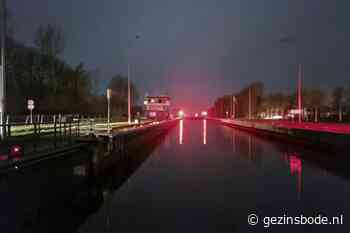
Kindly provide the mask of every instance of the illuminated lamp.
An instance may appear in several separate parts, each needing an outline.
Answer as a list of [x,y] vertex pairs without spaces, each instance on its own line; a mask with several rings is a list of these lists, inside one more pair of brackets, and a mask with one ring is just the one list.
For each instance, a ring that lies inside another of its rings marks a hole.
[[184,115],[185,115],[183,110],[180,110],[178,113],[179,118],[180,117],[184,117]]
[[15,145],[11,147],[10,150],[10,156],[13,158],[18,158],[22,156],[22,147],[19,145]]

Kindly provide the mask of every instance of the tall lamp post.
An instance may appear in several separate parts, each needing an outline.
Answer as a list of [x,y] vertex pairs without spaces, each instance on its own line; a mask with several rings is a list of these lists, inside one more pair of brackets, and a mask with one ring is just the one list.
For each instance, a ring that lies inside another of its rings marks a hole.
[[131,94],[130,79],[130,63],[128,63],[128,124],[131,124]]
[[[127,67],[128,65],[128,72],[127,70],[128,76],[127,74],[128,78],[128,124],[131,124],[131,91],[130,74],[131,73],[130,66],[130,51],[129,52],[128,63]],[[137,34],[135,38],[136,40],[140,38],[139,34],[138,36]],[[130,50],[130,46],[129,45],[129,50]]]
[[107,112],[108,110],[107,115],[107,130],[108,134],[109,134],[111,130],[110,123],[110,105],[111,93],[111,89],[109,88],[108,87],[106,95],[107,99]]
[[298,122],[301,123],[302,121],[303,114],[302,107],[302,82],[303,68],[302,64],[299,64],[298,67],[298,98],[298,111],[299,115]]
[[0,132],[0,136],[2,140],[4,138],[5,128],[4,124],[5,112],[5,104],[6,90],[5,69],[5,50],[6,46],[5,42],[6,38],[6,30],[7,26],[6,19],[6,0],[2,0],[2,7],[1,5],[3,20],[2,18],[1,45],[1,63],[0,92],[0,125],[1,123]]

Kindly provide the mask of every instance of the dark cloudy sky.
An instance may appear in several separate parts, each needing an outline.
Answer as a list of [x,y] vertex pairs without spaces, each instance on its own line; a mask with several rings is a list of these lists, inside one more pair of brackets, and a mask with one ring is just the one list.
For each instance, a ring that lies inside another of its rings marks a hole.
[[[66,47],[62,57],[74,65],[83,62],[89,70],[99,69],[104,83],[115,73],[126,73],[127,53],[132,66],[132,78],[138,85],[143,93],[155,94],[167,92],[171,95],[178,106],[197,111],[210,105],[217,96],[235,92],[249,83],[256,80],[264,81],[267,90],[291,90],[295,88],[296,64],[300,62],[305,64],[305,85],[325,87],[350,84],[350,25],[350,2],[345,0],[149,0],[32,0],[12,0],[7,2],[13,14],[16,25],[16,38],[31,45],[35,29],[41,24],[52,23],[60,26],[65,34]],[[135,40],[135,35],[141,35],[140,40]]]

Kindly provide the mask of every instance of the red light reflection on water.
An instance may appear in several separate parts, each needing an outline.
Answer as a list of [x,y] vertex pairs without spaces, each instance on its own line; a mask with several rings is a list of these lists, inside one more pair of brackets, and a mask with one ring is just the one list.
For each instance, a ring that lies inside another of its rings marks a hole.
[[180,120],[179,135],[179,144],[183,144],[183,120]]
[[297,153],[296,152],[289,154],[288,153],[289,159],[290,171],[291,175],[297,174],[297,190],[300,195],[301,191],[301,187],[302,177],[301,178],[302,172],[302,162]]
[[205,118],[203,121],[203,144],[206,145],[207,143],[207,122]]

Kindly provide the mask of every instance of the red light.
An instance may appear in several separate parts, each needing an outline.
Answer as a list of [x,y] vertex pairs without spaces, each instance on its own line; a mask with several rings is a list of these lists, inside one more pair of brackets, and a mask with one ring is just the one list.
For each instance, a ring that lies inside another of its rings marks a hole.
[[207,116],[207,112],[206,111],[202,111],[201,115],[203,116]]
[[15,145],[11,147],[10,152],[10,156],[16,158],[20,157],[22,154],[22,150],[21,146],[17,145]]
[[195,113],[195,117],[198,117],[200,115],[197,113]]
[[178,112],[178,116],[182,118],[182,116],[183,118],[185,114],[183,110],[181,110]]
[[300,195],[301,192],[301,184],[302,166],[302,162],[300,158],[299,160],[299,155],[296,153],[291,153],[289,157],[290,169],[291,175],[296,174],[297,176],[297,190]]

